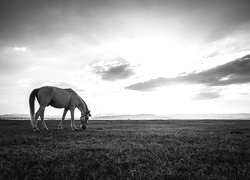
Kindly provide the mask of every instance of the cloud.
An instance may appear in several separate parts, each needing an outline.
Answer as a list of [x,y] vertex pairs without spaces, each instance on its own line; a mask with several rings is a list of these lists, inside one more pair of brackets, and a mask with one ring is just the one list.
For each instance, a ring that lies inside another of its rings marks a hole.
[[20,86],[25,87],[29,87],[30,85],[30,80],[28,79],[19,79],[17,82]]
[[[97,44],[104,39],[109,39],[115,36],[121,35],[120,28],[123,27],[123,18],[116,14],[121,13],[124,8],[123,4],[128,4],[123,2],[103,1],[91,1],[87,0],[83,1],[69,1],[65,0],[43,1],[26,0],[21,3],[19,1],[11,2],[5,1],[1,2],[0,11],[0,20],[1,24],[0,31],[0,39],[1,41],[0,46],[8,46],[11,44],[18,46],[23,43],[28,46],[32,46],[34,50],[38,46],[45,47],[49,44],[55,46],[54,44],[62,37],[66,34],[72,34],[80,37],[82,42],[86,44],[96,45]],[[127,6],[132,8],[132,5]],[[118,29],[120,31],[114,31]]]
[[[196,16],[199,20],[197,25],[206,27],[208,30],[204,40],[208,42],[216,41],[220,39],[223,39],[227,37],[232,37],[232,35],[241,34],[241,35],[245,33],[249,34],[248,30],[250,25],[250,13],[248,9],[250,3],[248,0],[232,1],[224,0],[219,1],[208,1],[196,2],[197,5],[195,5],[196,9],[204,9],[200,12],[203,14],[199,14],[199,12],[196,12]],[[204,20],[204,16],[203,15],[207,15]]]
[[105,61],[103,60],[96,63],[93,63],[91,66],[93,72],[101,77],[102,80],[109,81],[114,81],[119,80],[126,79],[135,74],[131,66],[127,63],[122,58],[118,58],[115,60],[109,61]]
[[75,88],[77,85],[74,83],[64,81],[52,80],[51,81],[47,81],[43,82],[42,86],[54,86],[62,88]]
[[26,52],[27,50],[27,48],[25,47],[15,47],[13,48],[15,51]]
[[[226,36],[230,31],[242,29],[242,25],[249,25],[250,14],[248,10],[249,5],[249,1],[245,0],[228,2],[228,0],[216,1],[217,0],[207,1],[188,0],[184,1],[161,0],[156,3],[150,0],[146,0],[142,2],[138,0],[120,1],[92,1],[88,0],[82,1],[69,1],[65,0],[43,1],[26,0],[21,3],[18,1],[5,1],[1,2],[0,11],[0,20],[1,24],[0,31],[0,46],[9,46],[11,45],[32,47],[33,50],[50,49],[50,51],[57,49],[63,45],[59,42],[65,35],[72,34],[80,38],[78,44],[72,40],[65,43],[68,48],[68,44],[74,44],[74,48],[80,44],[84,47],[87,45],[98,45],[102,43],[123,37],[128,38],[140,36],[144,34],[153,36],[158,33],[157,29],[161,29],[164,33],[183,29],[184,31],[173,35],[186,37],[189,33],[187,40],[193,39],[200,36],[209,40],[214,40]],[[247,33],[249,28],[245,28]],[[163,24],[157,23],[159,21]],[[153,29],[147,27],[154,27]]]
[[[35,61],[34,60],[31,56],[27,49],[26,49],[27,51],[20,50],[18,51],[11,47],[12,48],[8,48],[0,49],[0,74],[3,75],[3,74],[8,75],[6,74],[10,75],[11,74],[13,76],[17,75],[17,73],[24,72],[28,70],[33,65]],[[21,74],[18,75],[21,76]]]
[[[174,78],[169,78],[161,77],[143,82],[142,82],[128,86],[128,87],[125,88],[128,89],[140,91],[148,91],[153,90],[159,87],[172,85],[183,84],[200,84],[213,87],[214,86],[224,86],[234,84],[241,84],[250,83],[250,55],[248,55],[243,57],[219,66],[206,70],[196,73],[191,73],[183,76],[179,76]],[[203,96],[205,95],[204,93]]]
[[60,80],[50,80],[46,81],[42,80],[33,80],[25,79],[21,79],[17,82],[20,84],[23,84],[23,86],[30,86],[34,88],[45,86],[53,86],[61,88],[66,89],[70,88],[77,92],[77,93],[82,94],[86,92],[86,89],[81,87],[81,83],[74,82],[70,81]]
[[220,91],[216,90],[217,91],[211,90],[207,89],[209,90],[199,92],[193,95],[192,99],[195,100],[206,100],[219,98],[221,96]]

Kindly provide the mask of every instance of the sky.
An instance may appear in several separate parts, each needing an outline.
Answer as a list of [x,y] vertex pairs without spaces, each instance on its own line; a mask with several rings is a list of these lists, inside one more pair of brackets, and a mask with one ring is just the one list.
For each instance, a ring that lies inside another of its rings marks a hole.
[[[79,1],[57,0],[1,0],[0,6],[0,114],[19,113],[29,114],[28,98],[33,89],[47,85],[74,89],[87,103],[93,115],[130,114],[153,114],[157,115],[174,114],[235,113],[250,113],[250,2],[246,0],[128,0],[83,0]],[[64,110],[47,107],[45,114],[61,115]]]

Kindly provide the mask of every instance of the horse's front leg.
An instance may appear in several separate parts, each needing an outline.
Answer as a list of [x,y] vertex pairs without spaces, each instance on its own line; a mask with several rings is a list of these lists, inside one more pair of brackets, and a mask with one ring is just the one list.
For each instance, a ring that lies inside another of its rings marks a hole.
[[75,108],[71,108],[73,109],[70,109],[71,113],[71,129],[74,130],[78,130],[78,129],[75,124],[74,117],[74,112]]
[[68,111],[69,110],[65,108],[63,114],[62,119],[59,124],[58,127],[59,130],[63,130],[62,124],[65,119],[66,115]]

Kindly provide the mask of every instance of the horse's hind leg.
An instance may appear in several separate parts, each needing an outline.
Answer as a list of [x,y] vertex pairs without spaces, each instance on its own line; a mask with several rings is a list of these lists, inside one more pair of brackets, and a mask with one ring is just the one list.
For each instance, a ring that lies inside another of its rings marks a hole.
[[42,121],[43,127],[43,129],[47,130],[48,131],[49,131],[48,127],[46,125],[44,118],[44,114],[45,108],[43,108],[43,110],[41,112],[40,116]]
[[40,106],[38,110],[35,115],[35,125],[34,130],[39,130],[37,127],[37,122],[39,121],[37,121],[40,115],[42,122],[43,126],[46,130],[50,131],[49,130],[46,125],[44,119],[44,113],[45,107],[44,106]]
[[35,117],[34,122],[33,131],[39,131],[39,128],[37,127],[38,119],[40,115],[41,109],[41,105],[38,110],[35,114]]

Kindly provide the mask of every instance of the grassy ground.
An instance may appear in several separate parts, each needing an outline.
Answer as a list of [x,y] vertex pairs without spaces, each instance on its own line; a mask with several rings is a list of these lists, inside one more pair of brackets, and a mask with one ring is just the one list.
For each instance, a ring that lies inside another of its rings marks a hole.
[[250,121],[219,121],[211,120],[193,121],[189,120],[185,121],[173,121],[169,120],[165,121],[90,121],[87,131],[78,130],[73,132],[70,128],[70,122],[66,120],[64,132],[56,129],[59,121],[47,121],[47,126],[51,129],[50,133],[44,132],[36,133],[32,132],[30,122],[28,121],[8,121],[0,120],[0,179],[117,179],[226,179],[250,179]]

